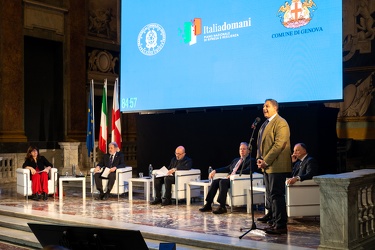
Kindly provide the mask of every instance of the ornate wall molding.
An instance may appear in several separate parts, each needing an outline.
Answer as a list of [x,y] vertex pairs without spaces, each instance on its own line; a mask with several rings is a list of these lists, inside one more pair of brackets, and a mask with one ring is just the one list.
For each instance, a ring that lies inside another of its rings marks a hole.
[[95,49],[90,52],[89,52],[87,56],[88,66],[88,79],[92,79],[95,81],[100,81],[103,79],[107,78],[109,82],[114,82],[118,75],[116,72],[117,67],[116,67],[119,59],[118,57],[113,55],[112,53],[105,50],[101,50]]
[[49,5],[34,1],[24,0],[24,27],[27,29],[41,28],[40,29],[52,31],[59,35],[65,35],[65,14],[69,11],[66,9],[57,7]]

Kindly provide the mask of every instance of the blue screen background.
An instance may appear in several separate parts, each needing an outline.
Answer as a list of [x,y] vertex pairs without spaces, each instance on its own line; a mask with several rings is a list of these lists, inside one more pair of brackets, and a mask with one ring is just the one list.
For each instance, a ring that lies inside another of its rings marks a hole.
[[[194,1],[166,0],[160,1],[142,0],[144,1],[122,0],[121,10],[120,111],[125,112],[137,112],[180,109],[233,106],[260,104],[267,98],[274,98],[281,103],[342,100],[342,1],[336,0],[328,1],[316,0],[311,20],[307,25],[294,29],[284,28],[278,16],[278,10],[286,1],[252,1],[248,0],[226,1]],[[184,44],[181,32],[185,23],[196,18],[201,18],[203,26],[219,25],[251,19],[251,26],[249,27],[208,34],[200,34],[195,45]],[[152,23],[156,23],[163,27],[166,35],[166,42],[160,52],[152,56],[147,56],[141,53],[137,44],[138,35],[145,26]],[[205,42],[203,37],[228,31],[236,37]],[[286,36],[289,31],[294,35]]]

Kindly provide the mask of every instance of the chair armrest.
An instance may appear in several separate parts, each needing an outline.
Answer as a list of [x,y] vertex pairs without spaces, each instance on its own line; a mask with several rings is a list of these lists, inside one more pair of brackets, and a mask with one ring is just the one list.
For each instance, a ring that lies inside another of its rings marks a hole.
[[[175,173],[175,175],[180,176],[188,175],[192,175],[201,174],[200,169],[191,169],[189,170],[177,170]],[[155,169],[152,171],[152,175],[154,175],[158,173],[156,172],[160,169]]]
[[250,180],[250,175],[246,174],[242,174],[241,176],[236,174],[235,175],[231,175],[230,178],[230,180]]
[[[127,166],[124,168],[120,168],[116,169],[116,172],[123,172],[132,171],[132,167],[131,166]],[[94,173],[95,168],[90,168],[90,173]]]
[[132,171],[132,167],[131,166],[127,166],[124,168],[117,168],[116,171],[118,173],[122,173]]
[[58,172],[57,168],[51,168],[49,172],[49,179],[50,179],[54,181],[58,180],[57,179],[57,172]]
[[189,170],[177,170],[175,173],[176,176],[180,176],[195,175],[200,175],[201,172],[200,169],[191,169]]
[[215,173],[214,178],[214,179],[223,178],[229,175],[226,173]]
[[30,170],[29,169],[21,168],[17,168],[16,171],[17,173],[24,174],[30,173]]

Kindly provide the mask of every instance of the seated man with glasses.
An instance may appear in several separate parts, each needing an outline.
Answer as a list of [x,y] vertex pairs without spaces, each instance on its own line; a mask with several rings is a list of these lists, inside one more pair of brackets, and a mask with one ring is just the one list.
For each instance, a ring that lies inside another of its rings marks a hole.
[[[161,202],[163,206],[172,204],[171,200],[172,192],[172,186],[175,182],[175,178],[174,173],[178,170],[190,170],[192,167],[192,160],[186,156],[185,149],[183,146],[178,146],[175,151],[175,157],[172,158],[170,163],[168,167],[168,171],[167,176],[154,178],[155,200],[150,203],[152,205],[160,204]],[[162,184],[165,184],[165,188],[164,201],[161,200],[162,194],[161,195],[162,188]]]

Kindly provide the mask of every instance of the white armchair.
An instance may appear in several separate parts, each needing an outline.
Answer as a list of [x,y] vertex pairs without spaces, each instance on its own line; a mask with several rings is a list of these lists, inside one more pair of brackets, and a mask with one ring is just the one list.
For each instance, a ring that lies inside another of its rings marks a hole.
[[[250,186],[250,174],[242,174],[241,176],[237,175],[230,175],[230,187],[228,191],[227,203],[231,208],[232,213],[234,206],[241,206],[248,205],[247,198],[247,193]],[[253,186],[263,186],[263,175],[257,173],[253,173]],[[264,203],[264,193],[254,193],[254,204],[259,203]],[[216,173],[213,179],[224,177],[228,175],[227,173]],[[218,192],[214,198],[214,202],[216,202],[218,194]]]
[[302,182],[297,182],[292,185],[286,186],[286,201],[287,211],[288,217],[303,216],[320,216],[320,194],[319,185],[313,180],[306,180]]
[[[133,177],[132,176],[132,168],[131,166],[127,166],[124,168],[118,168],[116,171],[116,180],[112,189],[110,193],[113,194],[117,194],[119,200],[119,195],[128,192],[128,180]],[[96,168],[92,168],[91,167],[90,172],[91,193],[93,197],[94,192],[96,192],[96,186],[94,178],[94,169]],[[103,187],[105,193],[106,191],[108,181],[107,179],[102,179]]]
[[[201,173],[200,169],[193,169],[189,170],[177,170],[175,173],[175,184],[172,184],[172,199],[176,199],[176,205],[178,205],[178,200],[181,199],[186,199],[186,192],[187,184],[191,181],[198,180],[196,179],[200,178]],[[200,187],[193,187],[191,190],[191,197],[198,197],[200,194]],[[154,182],[155,176],[157,169],[152,171],[152,179],[154,184]],[[153,187],[153,196],[155,199],[155,191]],[[163,194],[165,192],[164,185],[163,186],[162,190]]]
[[[25,198],[28,199],[28,196],[32,195],[32,187],[31,189],[32,183],[30,177],[30,169],[18,168],[16,169],[17,187],[17,193],[27,197]],[[52,167],[49,173],[48,188],[48,194],[54,194],[56,190],[57,184],[57,169]]]

